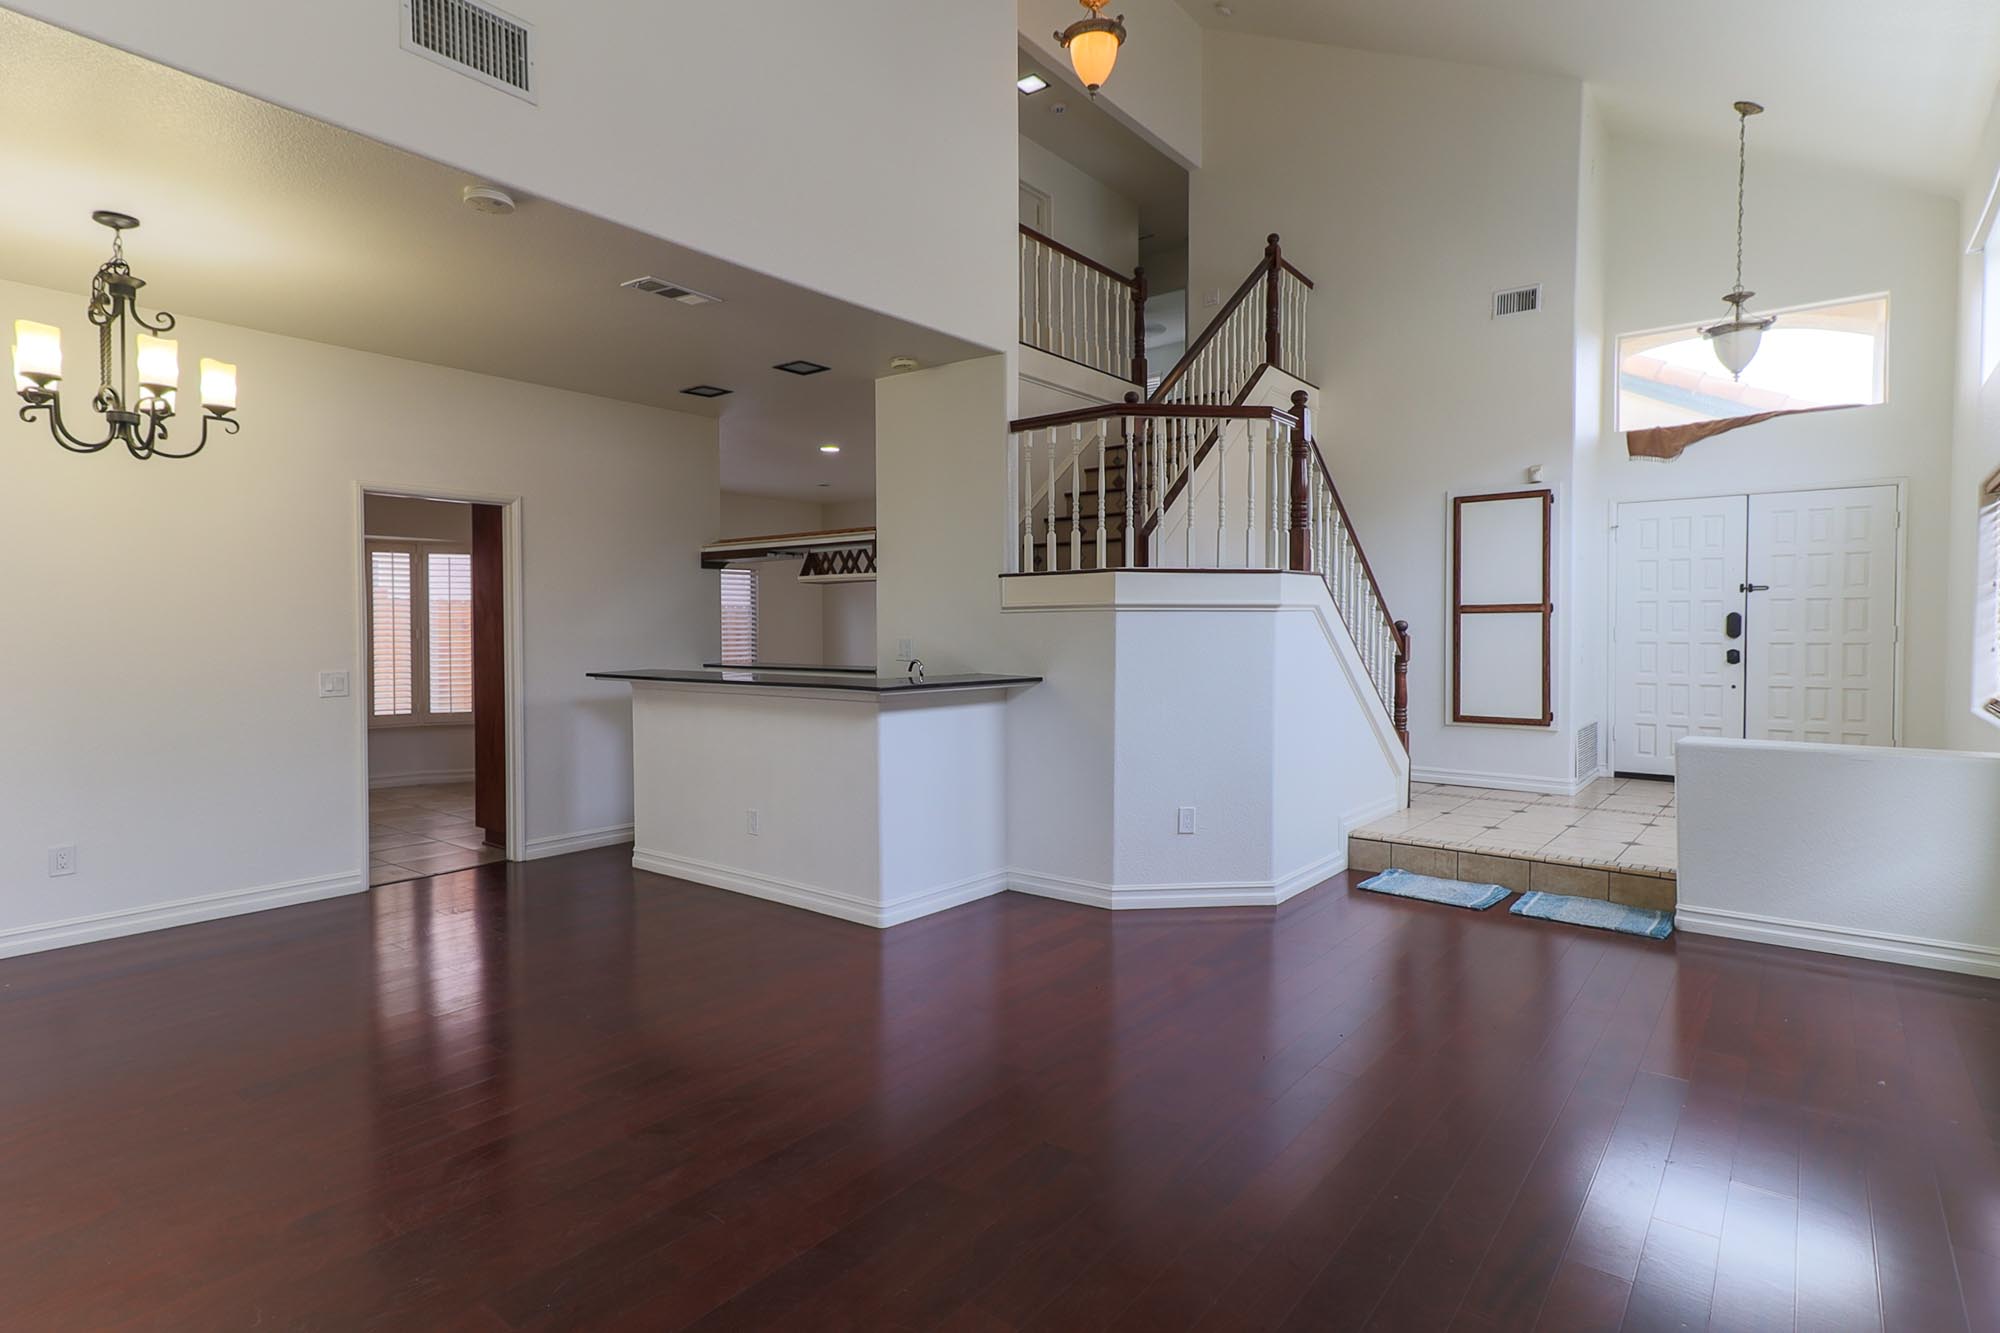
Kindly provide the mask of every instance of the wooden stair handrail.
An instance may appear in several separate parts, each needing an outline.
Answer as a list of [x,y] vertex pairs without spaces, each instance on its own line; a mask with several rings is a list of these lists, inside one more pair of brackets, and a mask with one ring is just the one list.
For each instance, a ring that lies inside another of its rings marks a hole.
[[[1407,719],[1407,674],[1410,643],[1408,622],[1394,617],[1317,440],[1307,432],[1300,433],[1308,447],[1308,456],[1323,481],[1350,538],[1372,595],[1384,621],[1390,625],[1396,637],[1397,657],[1395,665],[1395,703],[1391,713],[1395,727],[1407,753],[1409,746]],[[1293,393],[1294,413],[1302,419],[1308,419],[1306,408],[1307,394],[1303,389]]]
[[1265,256],[1221,307],[1195,342],[1187,348],[1180,360],[1163,376],[1158,387],[1149,396],[1148,401],[1158,401],[1184,378],[1195,362],[1229,319],[1260,284],[1266,288],[1266,362],[1273,365],[1280,364],[1277,325],[1279,311],[1278,280],[1280,272],[1289,273],[1309,291],[1317,289],[1314,281],[1283,256],[1279,234],[1268,235]]
[[1148,397],[1149,402],[1158,402],[1185,377],[1195,362],[1234,312],[1265,279],[1270,268],[1266,260],[1249,274],[1230,299],[1226,301],[1195,342],[1188,347],[1181,358],[1162,378],[1158,386]]
[[1135,287],[1140,280],[1138,273],[1128,276],[1022,223],[1019,227],[1019,233],[1034,240],[1041,245],[1077,262],[1092,270],[1129,288]]
[[1218,418],[1269,421],[1295,427],[1299,423],[1294,414],[1283,409],[1261,405],[1222,405],[1174,404],[1129,401],[1120,403],[1110,403],[1016,420],[1009,423],[1010,434],[1098,421],[1116,417],[1154,419]]

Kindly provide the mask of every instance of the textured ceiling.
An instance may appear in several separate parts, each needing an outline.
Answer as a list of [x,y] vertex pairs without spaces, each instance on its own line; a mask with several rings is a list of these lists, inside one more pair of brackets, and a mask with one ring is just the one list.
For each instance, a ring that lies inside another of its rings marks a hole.
[[1567,75],[1590,83],[1614,129],[1660,137],[1733,138],[1732,101],[1748,98],[1765,102],[1771,111],[1755,128],[1754,143],[1764,148],[1851,165],[1957,194],[2000,75],[2000,2],[1978,0],[1230,0],[1231,16],[1221,16],[1212,0],[1180,0],[1203,27],[1410,55]]
[[[81,293],[107,250],[108,234],[88,220],[95,207],[133,212],[145,225],[128,239],[128,254],[162,304],[175,313],[698,414],[721,415],[725,488],[819,501],[874,495],[873,384],[896,354],[935,364],[978,354],[979,349],[546,202],[526,198],[512,217],[481,216],[459,202],[469,176],[0,9],[0,118],[15,131],[0,137],[0,178],[12,183],[0,219],[0,277]],[[725,303],[694,308],[619,288],[619,282],[648,273],[724,297]],[[770,368],[794,357],[826,363],[832,371],[802,379]],[[710,404],[678,393],[696,382],[733,387],[735,395]],[[817,451],[825,440],[844,444],[838,457]]]

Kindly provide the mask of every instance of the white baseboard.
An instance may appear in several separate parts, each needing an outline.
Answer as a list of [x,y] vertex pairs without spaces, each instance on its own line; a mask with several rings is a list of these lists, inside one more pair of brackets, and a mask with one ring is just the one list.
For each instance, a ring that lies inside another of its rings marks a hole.
[[1406,808],[1406,804],[1401,792],[1395,796],[1371,803],[1344,815],[1341,826],[1343,838],[1354,830]]
[[1001,892],[1009,886],[1008,875],[998,871],[943,885],[887,903],[878,903],[841,892],[732,867],[635,848],[632,861],[635,868],[752,896],[878,928],[895,925]]
[[475,771],[470,768],[459,770],[420,771],[369,778],[369,790],[377,790],[457,782],[468,782],[475,779]]
[[2000,977],[2000,949],[1818,924],[1715,908],[1704,908],[1683,903],[1676,908],[1675,925],[1683,931],[1986,977]]
[[1596,780],[1597,774],[1582,780],[1550,778],[1518,774],[1425,767],[1413,767],[1410,774],[1413,781],[1554,795],[1574,795],[1590,782]]
[[368,878],[360,872],[349,871],[106,913],[0,932],[0,958],[15,956],[321,900],[366,891]]
[[621,844],[634,839],[634,824],[628,823],[558,835],[552,835],[526,840],[522,845],[522,861],[529,861]]
[[1115,885],[1017,869],[1006,872],[1007,887],[1012,891],[1111,910],[1154,910],[1179,908],[1274,907],[1338,874],[1347,867],[1345,843],[1336,851],[1273,881]]

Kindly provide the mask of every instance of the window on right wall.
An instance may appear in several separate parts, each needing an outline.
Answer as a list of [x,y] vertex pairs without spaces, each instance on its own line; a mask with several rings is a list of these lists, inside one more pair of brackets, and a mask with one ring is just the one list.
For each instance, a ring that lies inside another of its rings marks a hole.
[[1619,336],[1617,430],[1630,432],[1781,411],[1880,404],[1886,400],[1889,298],[1885,293],[1762,313],[1776,315],[1776,323],[1765,333],[1756,357],[1737,380],[1720,364],[1700,328],[1713,321]]
[[1978,524],[1978,598],[1975,609],[1974,702],[1995,725],[2000,725],[2000,472],[1995,472],[1982,486]]

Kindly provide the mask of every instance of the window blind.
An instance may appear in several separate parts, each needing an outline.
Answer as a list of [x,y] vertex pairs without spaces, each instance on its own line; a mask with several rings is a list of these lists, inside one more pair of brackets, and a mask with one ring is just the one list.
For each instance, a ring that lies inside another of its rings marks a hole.
[[748,664],[757,661],[757,576],[753,570],[726,569],[721,572],[721,661],[734,664]]
[[432,714],[470,713],[473,693],[471,570],[469,553],[429,552],[426,558],[426,578],[428,598],[428,678],[429,710]]
[[370,552],[371,702],[374,716],[408,716],[412,711],[414,700],[414,629],[412,611],[412,561],[410,552],[381,550]]

